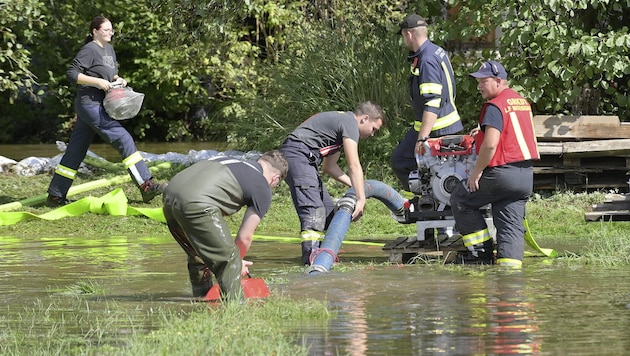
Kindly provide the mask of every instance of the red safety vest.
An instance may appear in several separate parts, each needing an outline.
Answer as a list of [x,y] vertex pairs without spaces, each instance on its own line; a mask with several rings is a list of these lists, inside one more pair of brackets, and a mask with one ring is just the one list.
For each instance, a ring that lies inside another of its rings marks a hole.
[[[489,162],[488,167],[493,167],[511,163],[529,160],[538,160],[540,157],[537,147],[537,143],[533,125],[533,116],[530,105],[526,100],[513,90],[509,88],[504,90],[496,97],[488,101],[481,110],[480,121],[482,125],[485,112],[489,105],[494,105],[500,109],[503,117],[503,127],[497,149],[493,157]],[[480,129],[476,138],[477,144],[476,149],[478,154],[485,135]]]

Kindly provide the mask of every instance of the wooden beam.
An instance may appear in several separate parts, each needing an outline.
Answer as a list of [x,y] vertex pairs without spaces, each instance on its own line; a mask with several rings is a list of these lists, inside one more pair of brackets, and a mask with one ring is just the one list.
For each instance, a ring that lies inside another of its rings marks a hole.
[[563,151],[563,143],[561,142],[538,142],[537,147],[538,145],[538,150],[541,156],[546,155],[558,155],[558,156],[562,155]]
[[578,154],[585,157],[590,156],[623,156],[630,155],[630,139],[611,139],[607,140],[600,140],[576,142],[563,142],[563,154]]
[[591,212],[585,213],[585,218],[586,222],[594,222],[602,220],[603,221],[630,221],[630,211],[607,211],[605,212]]
[[620,122],[618,116],[566,116],[536,115],[534,118],[534,128],[537,138],[544,140],[593,139],[609,139],[630,137],[630,124]]

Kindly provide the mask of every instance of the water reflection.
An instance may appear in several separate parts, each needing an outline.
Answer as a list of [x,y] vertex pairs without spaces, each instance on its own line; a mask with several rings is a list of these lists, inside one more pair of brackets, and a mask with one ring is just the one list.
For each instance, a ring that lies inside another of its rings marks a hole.
[[[339,317],[325,326],[308,327],[300,324],[294,327],[297,334],[304,335],[313,355],[336,354],[371,355],[393,354],[408,355],[442,354],[453,355],[491,354],[496,355],[529,354],[569,354],[580,355],[622,353],[628,346],[626,329],[630,313],[623,303],[611,309],[604,295],[590,292],[611,283],[622,289],[626,302],[630,297],[630,285],[620,270],[614,278],[605,270],[591,269],[579,272],[580,288],[585,295],[559,305],[555,299],[567,293],[561,284],[571,272],[564,267],[532,263],[522,272],[513,272],[491,268],[445,269],[441,267],[421,266],[410,266],[402,268],[381,268],[363,272],[330,273],[324,276],[309,276],[289,286],[290,294],[328,299],[332,309],[338,310]],[[550,295],[545,289],[550,285],[558,285],[558,289]],[[573,326],[565,327],[566,320],[577,320]],[[589,318],[584,320],[584,309],[589,309]]]
[[[378,248],[351,244],[343,247],[340,258],[347,266],[353,261],[376,261],[375,267],[360,270],[335,268],[328,274],[307,276],[297,272],[283,273],[283,284],[269,284],[273,294],[282,293],[297,299],[313,298],[327,300],[338,316],[327,322],[286,321],[299,343],[309,344],[312,355],[458,355],[491,354],[496,355],[527,354],[558,355],[625,354],[630,348],[628,334],[630,294],[629,268],[566,267],[556,262],[549,263],[542,259],[527,259],[524,271],[512,272],[490,267],[449,267],[425,265],[383,266],[388,257]],[[165,236],[145,237],[134,236],[17,238],[10,236],[0,236],[0,292],[3,296],[0,306],[0,328],[15,328],[23,310],[40,304],[43,309],[70,286],[85,278],[95,279],[106,291],[90,301],[90,312],[108,311],[113,301],[117,309],[141,315],[156,306],[184,306],[191,303],[189,283],[182,250],[165,232]],[[270,241],[256,241],[251,250],[252,270],[258,276],[270,276],[288,266],[295,266],[299,260],[293,245]],[[121,330],[127,328],[125,318],[120,318]],[[154,325],[134,325],[148,330]]]

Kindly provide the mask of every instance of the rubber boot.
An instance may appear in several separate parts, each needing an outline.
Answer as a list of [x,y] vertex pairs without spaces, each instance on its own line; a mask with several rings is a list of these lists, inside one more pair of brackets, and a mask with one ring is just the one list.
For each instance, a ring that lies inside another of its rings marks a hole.
[[302,264],[308,266],[312,265],[311,264],[310,258],[313,250],[319,248],[320,246],[320,241],[314,241],[310,240],[308,241],[304,241],[301,243],[302,253]]
[[456,257],[455,264],[495,264],[494,247],[494,243],[492,239],[489,239],[480,244],[475,245],[468,247],[468,251],[458,253]]
[[312,230],[305,230],[301,232],[302,244],[301,242],[302,260],[302,265],[310,266],[311,262],[310,259],[312,251],[320,247],[320,243],[319,239],[322,237],[322,233]]
[[205,297],[210,289],[213,285],[212,274],[210,270],[207,266],[189,262],[188,266],[190,281],[191,281],[193,297]]

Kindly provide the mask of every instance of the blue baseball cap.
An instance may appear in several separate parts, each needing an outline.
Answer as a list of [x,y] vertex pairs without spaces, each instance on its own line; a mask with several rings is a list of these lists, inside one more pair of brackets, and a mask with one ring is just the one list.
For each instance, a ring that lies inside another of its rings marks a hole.
[[480,67],[477,72],[471,73],[469,75],[476,78],[485,78],[492,77],[496,78],[507,79],[507,72],[503,66],[499,62],[495,61],[485,61]]

